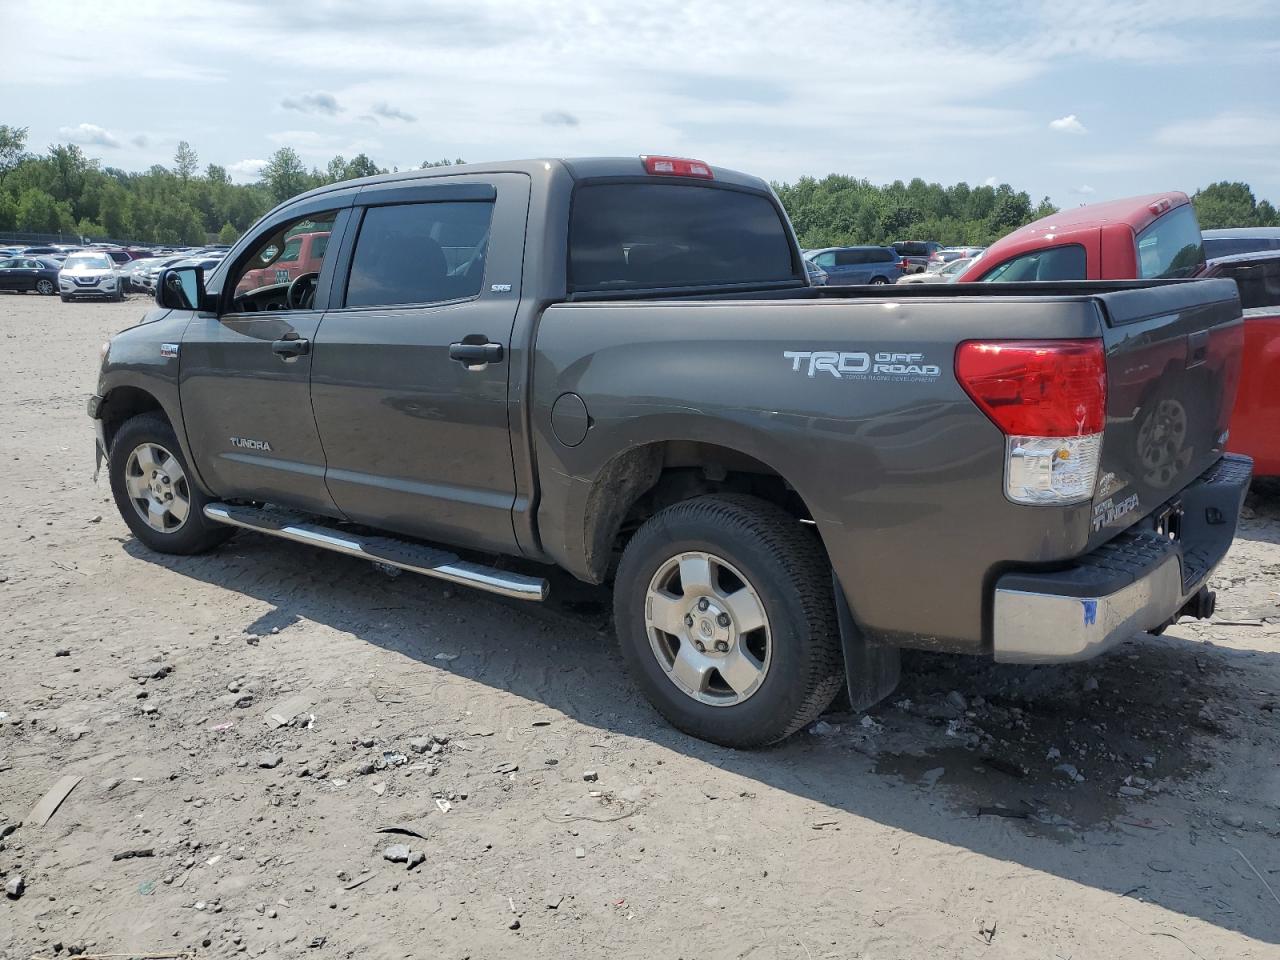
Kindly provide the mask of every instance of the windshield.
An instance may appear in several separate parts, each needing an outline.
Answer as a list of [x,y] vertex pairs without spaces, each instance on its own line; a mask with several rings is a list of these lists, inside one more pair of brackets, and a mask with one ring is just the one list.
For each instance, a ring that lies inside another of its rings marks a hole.
[[91,269],[110,269],[113,263],[106,255],[81,255],[77,254],[67,258],[64,265],[64,269],[74,270]]

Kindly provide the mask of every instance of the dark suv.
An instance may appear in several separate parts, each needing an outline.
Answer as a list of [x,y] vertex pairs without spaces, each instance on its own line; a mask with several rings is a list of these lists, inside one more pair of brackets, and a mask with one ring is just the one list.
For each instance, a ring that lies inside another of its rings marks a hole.
[[898,241],[891,245],[893,249],[906,263],[905,273],[916,273],[925,271],[932,256],[943,248],[942,243],[935,241]]

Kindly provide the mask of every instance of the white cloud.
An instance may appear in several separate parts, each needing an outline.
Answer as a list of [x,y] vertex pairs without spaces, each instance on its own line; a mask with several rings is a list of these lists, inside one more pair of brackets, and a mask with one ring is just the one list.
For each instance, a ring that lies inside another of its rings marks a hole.
[[1056,131],[1074,134],[1083,134],[1087,132],[1087,128],[1083,124],[1078,118],[1076,114],[1068,114],[1067,116],[1052,120],[1048,124],[1050,128]]
[[317,92],[284,98],[281,102],[281,106],[285,109],[304,113],[321,114],[331,116],[337,115],[342,110],[334,94],[318,91]]
[[1071,189],[1073,193],[1081,195],[1091,195],[1097,192],[1095,188],[1087,184],[1083,184]]
[[994,176],[988,176],[983,182],[984,185],[990,187],[994,187],[998,186],[1000,182],[998,178]]
[[261,174],[262,169],[266,166],[268,161],[263,159],[243,159],[228,165],[227,170],[236,178],[242,180],[257,180]]
[[1224,112],[1212,117],[1187,120],[1168,125],[1157,131],[1154,138],[1157,143],[1170,146],[1203,148],[1218,151],[1223,150],[1280,146],[1280,115],[1249,114],[1237,112]]
[[91,123],[81,123],[74,127],[63,127],[59,128],[60,135],[71,143],[112,148],[119,148],[121,144],[116,136],[102,127]]

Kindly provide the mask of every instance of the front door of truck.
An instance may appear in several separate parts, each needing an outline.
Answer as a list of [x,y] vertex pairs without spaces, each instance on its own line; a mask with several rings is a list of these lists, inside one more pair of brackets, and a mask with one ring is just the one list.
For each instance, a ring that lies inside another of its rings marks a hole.
[[508,373],[512,365],[511,332],[520,293],[523,247],[529,197],[529,179],[520,173],[424,179],[420,184],[379,184],[365,189],[357,199],[350,228],[342,244],[331,301],[316,339],[312,375],[312,402],[327,460],[327,484],[337,506],[351,519],[427,539],[497,551],[516,549],[512,520],[515,488],[509,421]]
[[219,497],[264,500],[322,514],[337,514],[324,480],[325,459],[311,406],[310,389],[314,345],[327,302],[332,263],[322,262],[317,273],[278,284],[271,269],[299,233],[343,230],[354,190],[344,199],[324,195],[291,207],[259,229],[247,244],[233,252],[229,268],[216,271],[210,285],[217,285],[218,311],[195,314],[181,343],[180,392],[189,445],[201,478]]

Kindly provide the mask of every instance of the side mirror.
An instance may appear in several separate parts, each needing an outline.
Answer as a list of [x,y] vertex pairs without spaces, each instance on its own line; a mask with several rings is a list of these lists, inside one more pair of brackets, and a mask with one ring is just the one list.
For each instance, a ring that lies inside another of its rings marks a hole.
[[173,267],[162,270],[156,285],[156,302],[161,307],[170,309],[191,310],[207,309],[209,299],[206,293],[202,267],[191,267]]

